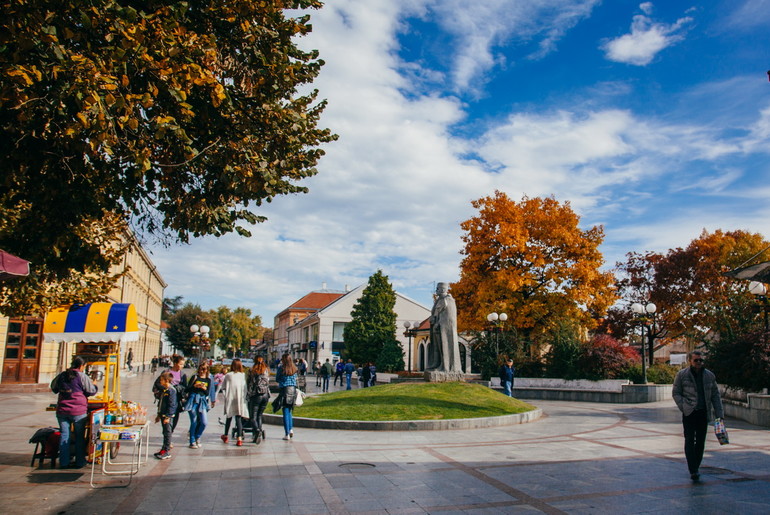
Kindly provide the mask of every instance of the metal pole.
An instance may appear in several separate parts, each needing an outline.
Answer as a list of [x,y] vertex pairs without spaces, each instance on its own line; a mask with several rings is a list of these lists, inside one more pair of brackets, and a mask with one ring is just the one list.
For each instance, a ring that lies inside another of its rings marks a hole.
[[647,384],[647,371],[645,351],[646,344],[644,336],[644,332],[645,324],[646,323],[642,322],[641,327],[641,336],[642,358],[642,366],[643,384]]
[[408,345],[409,349],[408,362],[408,371],[411,375],[412,367],[412,335],[411,331],[408,331]]

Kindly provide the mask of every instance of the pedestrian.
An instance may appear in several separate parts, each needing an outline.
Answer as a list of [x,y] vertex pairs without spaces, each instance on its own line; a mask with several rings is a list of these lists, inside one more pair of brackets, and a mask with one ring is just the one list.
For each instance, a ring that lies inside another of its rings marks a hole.
[[126,364],[129,371],[130,373],[132,370],[133,352],[132,348],[129,348],[126,359]]
[[178,423],[181,412],[184,411],[184,403],[186,399],[186,387],[188,380],[186,375],[183,370],[185,363],[185,358],[180,355],[173,355],[171,358],[171,368],[167,370],[172,374],[172,385],[177,391],[177,411],[173,417],[171,427],[173,433]]
[[499,375],[501,386],[503,387],[505,395],[512,397],[512,390],[514,381],[515,369],[513,366],[513,360],[509,358],[505,361],[507,362],[501,366],[499,370]]
[[327,358],[325,363],[323,364],[321,368],[322,388],[322,392],[328,392],[330,378],[333,373],[333,367],[328,358]]
[[[59,458],[60,468],[83,468],[86,464],[85,432],[88,419],[88,404],[87,397],[94,395],[97,391],[97,387],[83,371],[85,359],[79,356],[74,356],[69,369],[57,375],[52,381],[50,386],[53,393],[58,394],[56,416],[60,427]],[[74,435],[75,447],[75,462],[71,464],[70,447],[70,437]],[[74,426],[72,431],[70,431],[70,425]]]
[[344,367],[344,370],[346,378],[346,390],[351,390],[351,383],[352,375],[356,368],[353,364],[351,359],[348,359]]
[[154,454],[157,459],[162,460],[169,459],[171,456],[170,451],[172,447],[171,440],[173,429],[172,425],[173,417],[178,413],[177,406],[177,390],[173,385],[173,377],[170,371],[165,371],[158,377],[157,384],[158,410],[155,422],[160,422],[162,426],[163,443],[160,451]]
[[151,373],[155,373],[157,370],[159,362],[159,358],[156,356],[154,356],[151,360]]
[[370,385],[371,374],[371,370],[369,366],[371,364],[368,362],[364,362],[362,365],[360,377],[359,381],[362,381],[362,387],[365,388]]
[[342,386],[342,378],[344,370],[344,365],[345,367],[343,360],[338,360],[335,366],[335,374],[333,383],[336,387],[337,381],[338,378],[341,386]]
[[319,387],[321,386],[321,363],[320,361],[316,361],[315,363],[314,361],[314,371],[316,378],[316,386]]
[[242,417],[247,417],[249,412],[248,407],[246,391],[247,384],[242,363],[240,359],[236,357],[231,364],[231,371],[225,375],[222,386],[225,391],[224,406],[224,411],[226,418],[224,434],[220,436],[224,443],[228,443],[229,439],[228,435],[233,418],[235,418],[236,439],[236,446],[243,446],[243,430]]
[[369,382],[369,386],[373,387],[374,386],[376,385],[376,367],[374,363],[370,361],[369,365],[370,377]]
[[285,434],[282,440],[292,440],[294,435],[292,411],[298,394],[296,386],[297,382],[297,371],[296,367],[288,354],[284,354],[276,373],[276,380],[280,389],[280,393],[274,405],[274,412],[277,405],[282,408],[283,419]]
[[302,391],[306,391],[306,377],[307,367],[303,359],[297,358],[295,361],[295,366],[297,367],[298,381],[297,387]]
[[189,447],[195,449],[201,448],[200,439],[207,426],[208,421],[207,414],[210,409],[211,391],[213,388],[212,379],[210,376],[208,364],[204,362],[198,366],[196,374],[191,378],[188,384],[187,395],[187,399],[185,409],[188,413],[190,420],[190,426]]
[[265,438],[265,432],[263,428],[263,414],[270,398],[269,381],[269,370],[262,356],[258,356],[253,366],[250,371],[247,384],[248,406],[249,414],[254,434],[253,441],[255,444],[259,444],[261,440]]
[[695,481],[700,480],[699,469],[703,457],[709,416],[712,413],[716,419],[722,419],[724,415],[720,394],[714,373],[703,367],[704,359],[701,351],[696,350],[689,353],[689,360],[690,366],[679,371],[676,376],[673,384],[672,393],[673,399],[682,413],[682,419],[685,442],[684,448],[691,479]]

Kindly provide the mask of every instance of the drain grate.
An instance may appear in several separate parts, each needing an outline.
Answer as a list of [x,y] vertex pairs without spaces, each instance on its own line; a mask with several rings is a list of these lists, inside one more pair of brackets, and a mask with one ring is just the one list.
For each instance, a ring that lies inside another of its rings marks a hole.
[[203,457],[214,457],[218,458],[225,457],[235,457],[246,456],[249,454],[248,449],[205,449],[203,453]]
[[363,463],[354,462],[350,463],[343,463],[339,465],[340,468],[357,469],[366,469],[375,468],[376,465],[369,463]]

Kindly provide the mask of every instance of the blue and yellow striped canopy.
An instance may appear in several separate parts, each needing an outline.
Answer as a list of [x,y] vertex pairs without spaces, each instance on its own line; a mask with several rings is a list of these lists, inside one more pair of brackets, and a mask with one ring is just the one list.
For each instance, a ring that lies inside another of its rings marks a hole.
[[138,321],[135,306],[131,304],[115,303],[91,303],[87,304],[74,304],[53,309],[45,316],[44,331],[44,337],[46,341],[86,342],[127,342],[138,341]]

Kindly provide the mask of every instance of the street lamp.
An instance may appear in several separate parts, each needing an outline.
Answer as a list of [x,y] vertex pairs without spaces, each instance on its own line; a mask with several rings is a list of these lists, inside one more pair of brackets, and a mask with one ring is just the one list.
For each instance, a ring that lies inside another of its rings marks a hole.
[[768,312],[767,287],[764,283],[756,281],[751,281],[749,284],[749,290],[757,299],[761,303],[761,307],[763,311],[764,315],[764,329],[766,333],[769,327]]
[[492,332],[495,334],[496,353],[499,359],[499,339],[500,325],[507,321],[508,317],[506,313],[499,313],[493,312],[487,315],[487,319],[493,326]]
[[[415,322],[413,323],[409,321],[404,321],[403,325],[405,329],[405,334],[408,338],[408,371],[411,375],[412,347],[412,336],[414,336],[417,329],[419,325],[419,322]],[[409,327],[413,327],[412,331]]]
[[[647,325],[649,342],[652,344],[653,340],[652,330],[649,324],[648,315],[652,315],[656,312],[657,308],[654,303],[648,303],[644,305],[640,303],[633,303],[631,306],[631,310],[641,322],[642,371],[644,384],[647,384],[647,378],[646,347],[644,332],[645,325],[646,327]],[[652,362],[653,347],[650,344],[650,358]]]
[[[210,348],[209,342],[209,338],[210,328],[205,325],[199,326],[196,324],[190,325],[190,331],[193,335],[192,341],[197,344],[198,349],[204,353]],[[199,361],[202,354],[199,354]],[[193,349],[196,347],[193,345]]]

